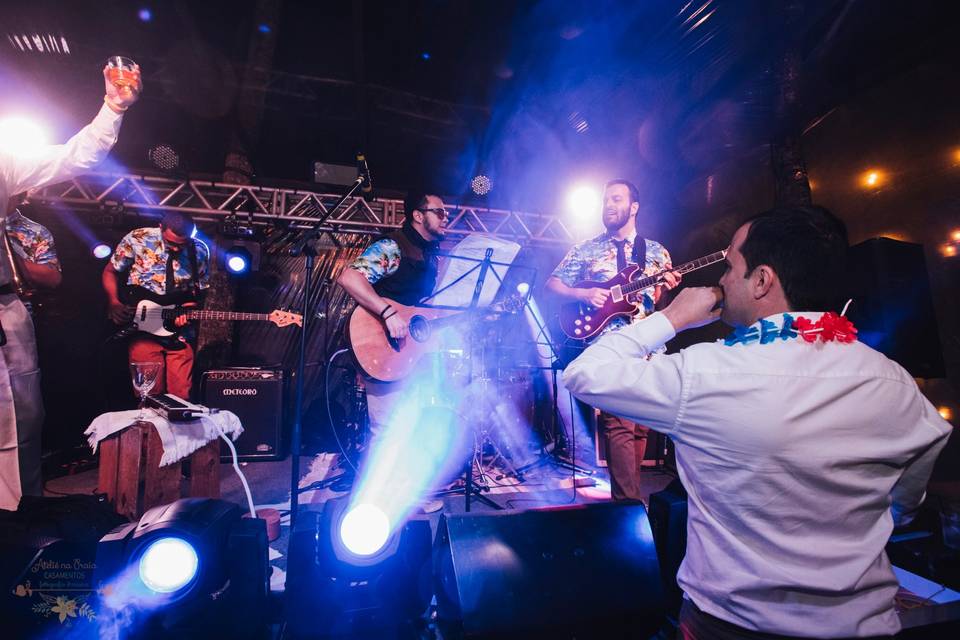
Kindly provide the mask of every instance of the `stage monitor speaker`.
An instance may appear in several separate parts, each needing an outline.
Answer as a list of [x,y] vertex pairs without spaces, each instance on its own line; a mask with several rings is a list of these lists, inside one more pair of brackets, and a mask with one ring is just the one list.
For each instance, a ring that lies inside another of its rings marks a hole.
[[682,591],[675,580],[686,549],[688,504],[686,491],[679,479],[675,479],[666,488],[650,495],[649,502],[649,516],[657,551],[669,609],[674,616],[678,614],[682,601]]
[[663,593],[655,545],[645,509],[641,504],[602,503],[550,510],[446,515],[440,522],[434,547],[434,577],[439,621],[445,637],[522,638],[648,638],[656,632],[663,620]]
[[[235,443],[239,459],[245,461],[279,460],[285,456],[283,372],[279,370],[255,369],[226,369],[208,371],[203,374],[202,387],[203,404],[209,407],[232,411],[238,416],[244,430]],[[223,442],[220,455],[225,462],[231,459],[230,451]]]
[[850,247],[848,265],[848,290],[853,302],[847,314],[858,329],[858,339],[900,364],[914,377],[929,378],[945,377],[945,371],[936,318],[931,296],[931,290],[922,245],[885,238],[874,238]]

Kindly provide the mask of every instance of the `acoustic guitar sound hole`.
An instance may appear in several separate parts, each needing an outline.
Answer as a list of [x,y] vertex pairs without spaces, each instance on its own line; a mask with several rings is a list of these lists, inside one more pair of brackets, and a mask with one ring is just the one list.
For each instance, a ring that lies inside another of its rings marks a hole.
[[411,318],[409,325],[409,334],[412,339],[418,342],[424,342],[429,338],[430,332],[430,328],[428,319],[420,315],[416,315]]

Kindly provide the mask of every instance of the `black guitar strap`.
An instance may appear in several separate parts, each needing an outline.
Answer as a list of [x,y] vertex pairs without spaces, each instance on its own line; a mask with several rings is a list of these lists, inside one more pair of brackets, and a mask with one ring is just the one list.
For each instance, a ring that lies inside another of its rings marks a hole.
[[634,239],[631,261],[640,266],[640,272],[642,273],[646,266],[646,239],[637,235]]
[[193,296],[195,300],[199,301],[200,288],[199,287],[199,274],[198,261],[195,241],[191,237],[191,241],[187,247],[188,257],[190,262],[191,274],[191,280],[193,292]]

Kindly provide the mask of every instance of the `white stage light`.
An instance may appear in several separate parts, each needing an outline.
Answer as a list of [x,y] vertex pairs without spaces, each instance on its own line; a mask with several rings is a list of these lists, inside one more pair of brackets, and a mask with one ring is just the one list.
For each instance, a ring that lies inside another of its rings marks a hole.
[[143,584],[153,591],[159,593],[172,593],[188,585],[197,574],[199,562],[197,552],[191,544],[182,538],[174,537],[165,537],[152,542],[140,558],[139,573]]
[[598,219],[601,206],[601,197],[597,189],[584,185],[573,188],[569,193],[567,199],[568,210],[574,215],[579,218],[588,219]]
[[340,537],[345,547],[351,552],[357,555],[364,556],[372,555],[380,551],[387,542],[390,535],[390,525],[389,520],[383,511],[371,504],[360,504],[353,508],[344,516],[340,526]]
[[27,118],[21,117],[11,117],[0,120],[0,149],[11,155],[20,156],[34,156],[48,144],[48,135],[44,128],[37,123]]

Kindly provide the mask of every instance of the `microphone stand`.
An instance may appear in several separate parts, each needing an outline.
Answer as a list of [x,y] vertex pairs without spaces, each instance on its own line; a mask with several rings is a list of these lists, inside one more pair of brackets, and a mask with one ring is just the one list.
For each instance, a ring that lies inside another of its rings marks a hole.
[[291,531],[295,524],[298,512],[301,439],[302,435],[303,397],[307,337],[310,320],[309,306],[312,292],[312,273],[314,269],[317,252],[314,243],[322,234],[321,225],[368,180],[362,172],[348,190],[333,206],[320,216],[312,228],[304,232],[288,253],[293,257],[305,256],[303,298],[301,307],[302,325],[301,329],[295,389],[294,414],[291,437],[291,480],[290,521]]

